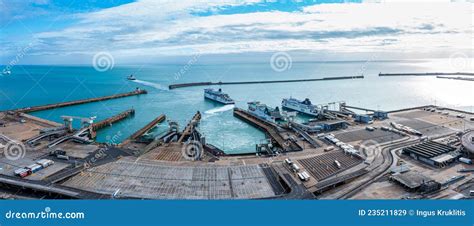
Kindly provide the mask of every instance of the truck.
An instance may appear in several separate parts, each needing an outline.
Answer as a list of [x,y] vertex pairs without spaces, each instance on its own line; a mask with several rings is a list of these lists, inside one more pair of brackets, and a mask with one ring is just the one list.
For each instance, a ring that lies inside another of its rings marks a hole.
[[41,170],[42,169],[43,169],[42,165],[36,164],[37,163],[30,165],[26,167],[26,168],[30,169],[32,173],[35,173]]
[[469,165],[472,164],[472,160],[464,157],[460,157],[459,160],[461,162]]
[[324,151],[324,152],[328,152],[334,150],[334,146],[329,146],[325,148]]
[[42,165],[43,169],[44,168],[48,167],[54,164],[54,161],[47,159],[39,159],[41,160],[37,160],[36,163],[40,165]]
[[338,169],[339,168],[340,170],[341,166],[341,165],[338,160],[335,160],[334,162]]
[[69,156],[65,155],[56,155],[56,158],[65,160],[69,160]]
[[295,172],[299,172],[300,168],[299,166],[294,163],[293,163],[290,165],[293,171]]
[[21,168],[16,170],[15,169],[14,174],[22,178],[29,176],[32,173],[30,169],[25,168]]
[[310,178],[309,174],[305,171],[297,174],[298,176],[301,181],[308,181]]
[[66,151],[63,150],[59,148],[57,149],[56,149],[50,152],[50,156],[66,155]]

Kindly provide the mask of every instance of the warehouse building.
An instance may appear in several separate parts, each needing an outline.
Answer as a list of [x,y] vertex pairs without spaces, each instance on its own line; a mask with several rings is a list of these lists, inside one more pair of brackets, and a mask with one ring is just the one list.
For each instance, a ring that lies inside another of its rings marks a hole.
[[430,192],[438,190],[441,188],[441,184],[430,178],[420,173],[416,172],[410,172],[412,171],[408,172],[402,173],[397,173],[390,177],[390,180],[395,182],[403,187],[407,190],[411,192]]
[[460,155],[460,153],[454,147],[436,142],[432,141],[428,141],[413,146],[407,147],[402,150],[402,153],[408,155],[413,158],[422,162],[429,165],[442,168],[450,164],[455,162]]

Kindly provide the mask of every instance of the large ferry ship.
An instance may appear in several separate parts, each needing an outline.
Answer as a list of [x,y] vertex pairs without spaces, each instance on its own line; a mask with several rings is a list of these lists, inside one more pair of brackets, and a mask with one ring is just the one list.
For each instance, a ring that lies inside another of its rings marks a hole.
[[257,101],[253,101],[248,103],[248,111],[252,114],[262,119],[272,122],[276,122],[276,120],[282,120],[283,118],[278,107],[274,108],[272,108],[268,106]]
[[223,93],[221,89],[216,90],[209,88],[204,90],[204,97],[211,100],[224,104],[233,104],[235,103],[233,99],[230,98],[228,94],[224,93]]
[[305,100],[301,101],[297,99],[293,98],[289,97],[291,98],[284,98],[282,101],[282,107],[288,109],[292,110],[309,115],[317,117],[318,116],[320,112],[317,106],[313,105],[309,99],[307,97]]

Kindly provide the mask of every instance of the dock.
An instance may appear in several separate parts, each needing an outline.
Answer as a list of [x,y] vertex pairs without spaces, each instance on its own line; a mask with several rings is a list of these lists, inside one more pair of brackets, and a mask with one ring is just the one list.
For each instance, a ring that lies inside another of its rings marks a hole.
[[135,140],[144,134],[152,128],[157,124],[163,122],[166,118],[167,117],[163,114],[162,114],[149,123],[139,130],[134,133],[127,139],[123,141],[120,145],[121,146],[128,144],[134,140]]
[[456,72],[452,73],[438,72],[433,72],[431,73],[379,73],[379,76],[431,76],[450,75],[459,75],[470,76],[474,76],[474,73],[466,72]]
[[92,127],[93,131],[96,131],[101,129],[105,127],[111,126],[114,123],[124,119],[132,115],[134,115],[135,111],[134,109],[130,109],[116,115],[99,122],[95,123],[92,124]]
[[375,110],[366,108],[353,106],[348,105],[344,105],[344,108],[348,108],[353,109],[364,111],[373,112],[377,111]]
[[362,79],[365,77],[363,76],[341,76],[337,77],[325,77],[321,78],[303,79],[282,80],[278,80],[256,81],[252,81],[230,82],[203,82],[187,83],[175,84],[169,85],[169,89],[183,88],[186,87],[202,86],[223,85],[231,85],[252,84],[257,84],[278,83],[282,83],[303,82],[324,81],[333,80],[356,79]]
[[300,151],[303,149],[297,143],[290,140],[286,140],[280,133],[275,125],[260,119],[256,117],[242,109],[238,108],[234,108],[234,116],[242,120],[247,122],[266,133],[270,138],[274,141],[286,152],[291,151]]
[[121,98],[126,97],[147,94],[147,91],[142,89],[138,89],[134,91],[118,94],[107,96],[93,98],[78,100],[59,103],[53,104],[44,105],[29,107],[12,110],[16,112],[27,113],[46,110],[64,107],[82,104],[88,103],[97,102],[113,99]]
[[195,127],[198,122],[199,124],[199,122],[201,118],[201,113],[198,111],[193,117],[190,122],[189,122],[178,140],[178,143],[184,142],[183,141],[186,136],[188,136],[193,133]]

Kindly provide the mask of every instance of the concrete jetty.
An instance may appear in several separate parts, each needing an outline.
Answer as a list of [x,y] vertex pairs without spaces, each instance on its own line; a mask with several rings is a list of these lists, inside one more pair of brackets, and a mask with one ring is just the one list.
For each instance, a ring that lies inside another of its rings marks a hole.
[[322,78],[304,79],[281,80],[277,80],[257,81],[253,81],[231,82],[203,82],[187,83],[175,84],[169,85],[169,89],[183,88],[185,87],[202,86],[223,85],[229,85],[250,84],[257,84],[276,83],[280,83],[301,82],[324,81],[333,80],[354,79],[362,79],[365,77],[363,76],[342,76],[338,77],[326,77]]
[[163,114],[162,114],[149,123],[139,130],[134,133],[127,139],[123,141],[120,145],[121,146],[128,144],[132,141],[135,140],[144,134],[152,128],[157,124],[163,122],[166,118],[167,117]]
[[144,94],[147,94],[147,91],[142,89],[137,89],[137,90],[130,92],[101,97],[93,98],[78,100],[59,103],[30,107],[22,108],[14,110],[16,112],[28,113],[38,111],[46,110],[64,107],[82,104],[96,102],[126,97]]
[[290,140],[286,140],[280,133],[276,127],[276,126],[262,120],[256,117],[242,109],[238,108],[234,108],[234,116],[235,116],[240,119],[247,122],[266,133],[267,134],[285,151],[301,151],[302,149],[297,143]]
[[434,72],[432,73],[379,73],[379,76],[430,76],[449,75],[461,75],[470,76],[474,76],[474,73],[466,72],[458,72],[450,73],[438,72]]
[[199,123],[199,122],[201,118],[201,113],[198,111],[193,117],[190,122],[189,122],[181,135],[182,136],[178,139],[178,143],[179,143],[183,142],[184,138],[192,133],[197,123]]
[[92,124],[92,128],[95,132],[96,131],[105,127],[110,126],[114,123],[118,121],[122,120],[134,114],[135,112],[135,110],[134,109],[130,109],[116,115],[99,122],[95,123]]

